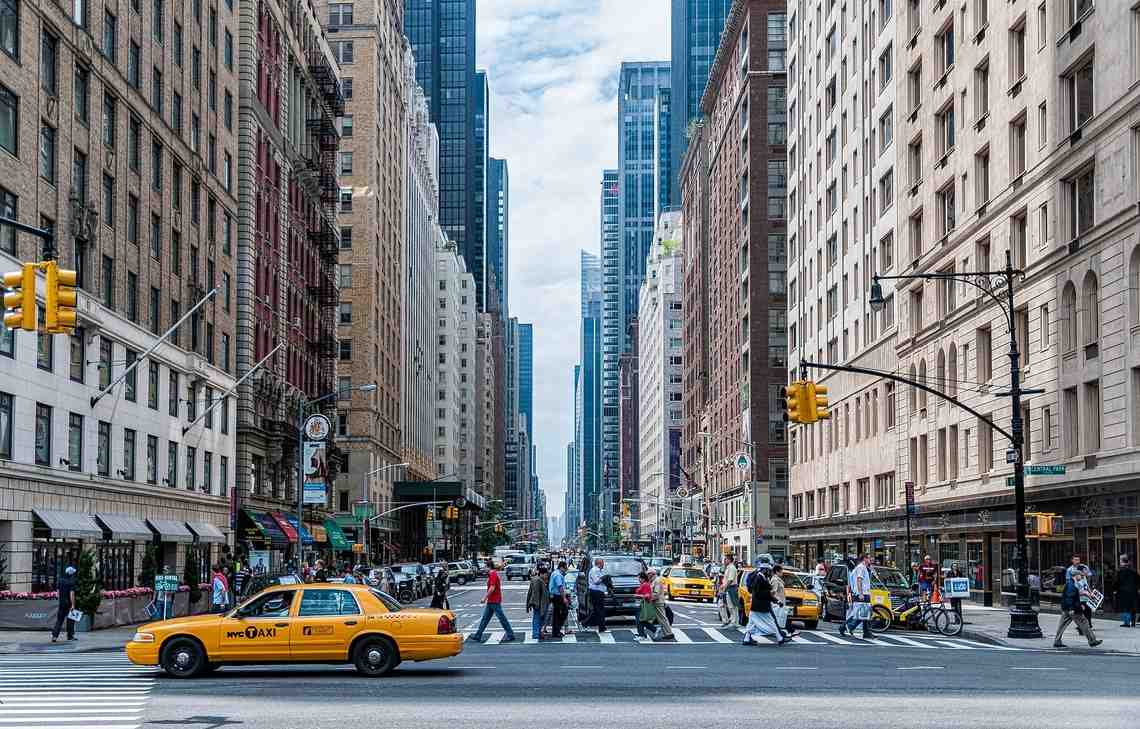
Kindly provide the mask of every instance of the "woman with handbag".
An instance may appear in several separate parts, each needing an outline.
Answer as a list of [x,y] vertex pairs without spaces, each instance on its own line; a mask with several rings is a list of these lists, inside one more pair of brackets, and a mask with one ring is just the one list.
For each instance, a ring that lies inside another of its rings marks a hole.
[[636,626],[638,638],[643,640],[651,638],[651,633],[655,631],[654,625],[657,618],[656,608],[653,603],[652,588],[648,574],[644,573],[639,573],[639,585],[635,593],[641,600],[638,613],[636,617]]
[[671,628],[670,610],[666,602],[667,587],[663,578],[658,577],[655,569],[651,568],[647,571],[647,575],[652,581],[651,591],[658,627],[654,640],[669,641],[676,640]]

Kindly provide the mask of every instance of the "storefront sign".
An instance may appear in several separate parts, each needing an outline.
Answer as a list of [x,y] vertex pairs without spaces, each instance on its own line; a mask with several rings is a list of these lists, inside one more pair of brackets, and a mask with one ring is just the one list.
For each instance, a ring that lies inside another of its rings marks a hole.
[[364,545],[361,543],[352,543],[352,551],[355,553],[364,553]]
[[327,503],[327,495],[326,491],[327,475],[326,451],[324,441],[306,440],[304,444],[303,458],[304,468],[303,493],[303,503],[321,505]]
[[970,597],[970,582],[968,578],[956,578],[952,577],[946,579],[942,593],[945,598],[961,598],[965,599]]

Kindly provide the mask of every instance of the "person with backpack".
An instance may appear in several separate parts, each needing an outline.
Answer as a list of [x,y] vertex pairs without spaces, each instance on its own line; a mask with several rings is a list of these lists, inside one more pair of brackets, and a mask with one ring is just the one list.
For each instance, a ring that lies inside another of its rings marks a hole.
[[755,637],[766,636],[778,636],[778,645],[783,645],[787,640],[780,628],[772,610],[772,589],[771,584],[760,568],[749,573],[746,583],[751,598],[749,619],[744,634],[742,645],[758,645]]
[[1062,637],[1065,630],[1070,624],[1075,622],[1081,634],[1085,636],[1090,647],[1096,647],[1104,641],[1097,640],[1091,621],[1086,617],[1084,603],[1092,596],[1085,575],[1081,570],[1071,570],[1071,576],[1066,582],[1061,601],[1061,615],[1055,635],[1053,647],[1058,648],[1066,647],[1062,642]]

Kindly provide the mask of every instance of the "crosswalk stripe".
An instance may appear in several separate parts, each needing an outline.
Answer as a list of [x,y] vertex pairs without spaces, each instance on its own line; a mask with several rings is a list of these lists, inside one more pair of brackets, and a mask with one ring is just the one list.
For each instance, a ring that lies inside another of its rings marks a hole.
[[532,631],[523,631],[524,637],[524,644],[536,644],[539,642],[538,637],[534,635]]
[[600,643],[607,644],[613,644],[617,642],[612,632],[608,631],[598,635]]
[[505,635],[505,632],[501,631],[492,631],[485,642],[485,645],[494,645],[499,644]]
[[[967,639],[955,639],[958,643],[978,648],[1002,651],[1012,651],[1017,652],[1023,650],[1019,648],[1010,646],[1003,646],[983,643]],[[939,642],[946,642],[944,641],[936,641]]]
[[933,642],[935,642],[945,646],[952,649],[963,650],[974,650],[975,648],[957,643],[943,640],[938,640]]
[[563,636],[562,642],[572,644],[578,642],[576,634],[568,633]]
[[0,662],[0,729],[63,727],[74,729],[87,726],[100,728],[137,729],[155,683],[156,668],[134,666],[122,655],[102,655],[68,656],[41,655]]
[[732,641],[726,637],[719,631],[710,627],[704,627],[703,630],[706,634],[716,642],[721,643],[731,643]]
[[927,649],[937,649],[937,646],[932,645],[928,642],[923,642],[902,636],[894,635],[885,635],[880,636],[880,640],[890,642],[899,643],[913,647],[917,647]]
[[678,628],[673,628],[673,631],[672,631],[677,643],[688,644],[693,643],[693,640],[682,630]]
[[[52,703],[53,707],[71,707],[94,706],[102,707],[117,706],[146,706],[146,698],[138,700],[123,700],[111,697],[90,697],[80,701],[56,701]],[[39,704],[42,700],[38,697],[21,696],[17,697],[4,697],[4,707],[20,706],[24,704]]]
[[[57,705],[53,705],[51,710],[55,714],[63,715],[74,714],[89,714],[93,713],[91,707],[85,708],[61,708]],[[4,709],[4,716],[20,714],[42,714],[44,709],[38,708],[15,708],[6,705]],[[121,713],[140,713],[144,710],[141,708],[118,708],[117,711]],[[108,707],[102,706],[98,709],[104,709]]]
[[845,645],[854,645],[856,644],[844,638],[832,635],[826,632],[817,632],[812,634],[834,644]]

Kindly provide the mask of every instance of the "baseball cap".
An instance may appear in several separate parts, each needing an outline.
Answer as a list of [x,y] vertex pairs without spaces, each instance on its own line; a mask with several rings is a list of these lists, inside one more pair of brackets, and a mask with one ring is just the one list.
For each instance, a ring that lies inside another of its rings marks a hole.
[[76,574],[76,568],[71,566],[67,566],[64,571],[66,575],[70,576]]

